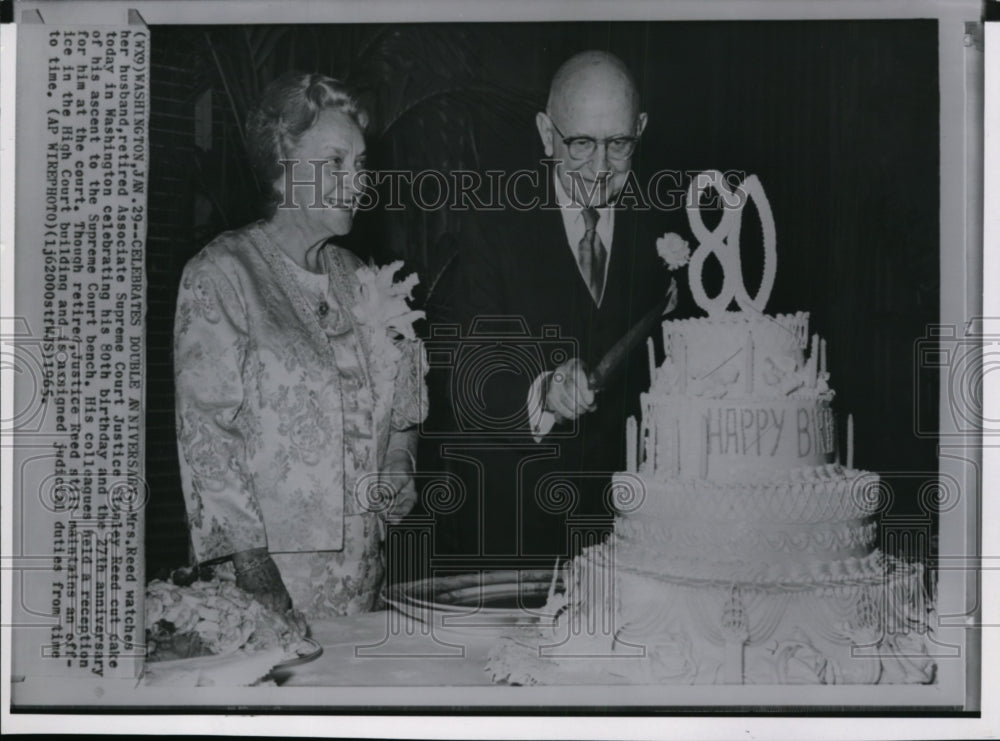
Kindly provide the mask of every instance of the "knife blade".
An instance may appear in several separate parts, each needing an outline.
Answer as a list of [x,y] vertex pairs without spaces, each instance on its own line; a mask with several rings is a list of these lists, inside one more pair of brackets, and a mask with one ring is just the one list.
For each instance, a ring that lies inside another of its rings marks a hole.
[[676,280],[672,278],[664,297],[655,305],[612,346],[594,369],[587,374],[590,389],[596,393],[605,387],[608,381],[622,365],[629,352],[646,339],[657,325],[675,309],[678,301]]

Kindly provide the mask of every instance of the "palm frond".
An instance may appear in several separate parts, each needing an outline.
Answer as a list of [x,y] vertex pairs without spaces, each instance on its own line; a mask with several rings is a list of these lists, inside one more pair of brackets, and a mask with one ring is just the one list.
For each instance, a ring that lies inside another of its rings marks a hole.
[[214,63],[234,119],[237,123],[240,139],[245,151],[247,147],[244,130],[241,124],[244,118],[241,102],[238,98],[238,87],[233,80],[233,76],[227,69],[219,52],[208,33],[205,33],[208,51]]

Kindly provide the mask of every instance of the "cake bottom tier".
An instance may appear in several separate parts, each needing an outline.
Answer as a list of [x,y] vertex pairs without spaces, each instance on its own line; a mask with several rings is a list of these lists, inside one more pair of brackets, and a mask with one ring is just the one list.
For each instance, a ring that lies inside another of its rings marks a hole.
[[877,554],[883,569],[864,580],[785,589],[762,584],[689,583],[621,568],[607,568],[605,546],[597,546],[574,560],[565,571],[565,591],[554,598],[563,604],[553,625],[518,629],[501,638],[488,659],[487,670],[495,682],[511,684],[598,684],[603,683],[664,684],[871,684],[933,683],[937,667],[929,654],[932,610],[922,585],[922,568]]

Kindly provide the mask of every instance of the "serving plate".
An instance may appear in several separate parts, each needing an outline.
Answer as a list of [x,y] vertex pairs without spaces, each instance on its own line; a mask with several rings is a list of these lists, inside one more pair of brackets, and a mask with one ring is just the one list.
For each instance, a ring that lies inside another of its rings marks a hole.
[[324,650],[322,646],[314,640],[310,638],[304,638],[297,647],[293,649],[292,656],[282,661],[274,666],[274,670],[289,668],[310,662],[318,658],[322,655]]
[[439,629],[478,633],[502,630],[512,625],[549,624],[555,617],[555,610],[546,606],[553,576],[551,570],[506,570],[435,577],[390,585],[385,594],[386,602],[405,615]]

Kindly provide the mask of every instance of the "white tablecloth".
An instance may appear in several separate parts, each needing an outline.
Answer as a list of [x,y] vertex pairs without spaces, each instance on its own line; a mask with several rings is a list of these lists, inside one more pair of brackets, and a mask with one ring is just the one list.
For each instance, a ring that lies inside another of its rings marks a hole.
[[472,686],[492,684],[484,669],[487,655],[499,632],[497,628],[464,628],[460,630],[435,629],[392,610],[311,623],[312,638],[325,649],[318,659],[282,671],[282,686]]

